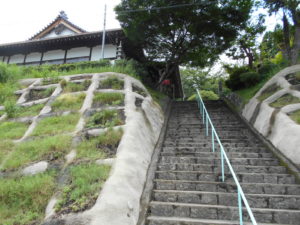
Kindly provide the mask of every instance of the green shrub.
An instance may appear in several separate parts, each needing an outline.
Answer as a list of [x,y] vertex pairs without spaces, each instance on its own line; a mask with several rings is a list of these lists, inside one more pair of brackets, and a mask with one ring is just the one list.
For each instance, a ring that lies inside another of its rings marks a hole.
[[240,74],[240,80],[243,84],[243,86],[247,88],[253,86],[259,82],[260,80],[260,75],[258,73],[254,72],[248,72]]
[[274,70],[274,68],[275,68],[278,66],[270,62],[269,63],[265,63],[259,66],[258,70],[257,71],[259,74],[263,76],[266,75]]
[[[203,100],[218,100],[219,98],[219,96],[212,91],[206,90],[201,90],[200,93]],[[195,101],[196,99],[196,94],[193,95],[188,98],[188,101]]]
[[7,103],[6,101],[4,105],[5,107],[5,112],[7,113],[7,117],[10,118],[12,118],[16,116],[19,110],[19,108],[15,103],[11,101],[7,101]]
[[245,66],[241,66],[243,67],[237,67],[229,68],[227,67],[226,69],[229,74],[229,79],[225,81],[226,86],[232,90],[237,90],[242,89],[246,86],[245,85],[241,79],[241,74],[248,72],[249,72],[249,68]]
[[9,78],[9,72],[7,66],[7,64],[0,62],[0,83],[2,83],[6,82]]

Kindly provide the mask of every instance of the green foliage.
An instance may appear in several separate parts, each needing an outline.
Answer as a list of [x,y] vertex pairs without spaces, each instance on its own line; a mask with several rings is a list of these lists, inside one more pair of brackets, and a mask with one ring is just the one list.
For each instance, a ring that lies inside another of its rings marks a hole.
[[2,83],[6,82],[9,78],[9,72],[5,63],[0,62],[0,83]]
[[9,102],[9,106],[8,107],[5,103],[5,110],[8,116],[8,118],[16,118],[25,117],[34,116],[38,115],[40,111],[41,111],[44,106],[44,104],[37,104],[32,106],[26,107],[22,107],[18,106],[13,103]]
[[61,82],[61,78],[57,77],[50,77],[48,78],[44,78],[42,81],[42,85],[47,85],[60,83]]
[[117,105],[121,105],[124,104],[124,94],[118,93],[106,93],[102,92],[104,93],[95,93],[93,101],[93,104],[99,104],[103,106]]
[[86,80],[81,83],[79,83],[69,82],[64,85],[64,84],[62,85],[63,89],[63,90],[65,93],[72,92],[77,92],[84,91],[90,86],[91,82],[90,80]]
[[55,175],[52,173],[46,173],[38,175],[24,177],[10,178],[0,179],[0,224],[11,225],[17,225],[39,224],[44,216],[44,211],[48,201],[54,192]]
[[248,72],[240,74],[240,81],[242,82],[243,86],[247,88],[248,87],[254,86],[256,84],[261,80],[261,78],[259,74],[255,72]]
[[103,110],[99,112],[97,112],[88,119],[86,126],[88,128],[93,128],[97,127],[104,128],[116,126],[125,124],[121,117],[120,119],[119,111],[117,110]]
[[289,115],[296,123],[300,124],[300,110],[296,110],[298,111],[295,111],[289,114]]
[[66,132],[71,132],[74,130],[79,119],[79,115],[77,114],[70,114],[65,116],[60,116],[48,117],[41,120],[33,131],[32,136],[55,135],[60,134]]
[[[143,47],[147,53],[147,60],[152,61],[157,60],[167,62],[168,65],[174,64],[191,63],[203,66],[211,63],[216,59],[218,54],[222,52],[229,47],[231,42],[236,38],[239,29],[244,26],[250,12],[252,1],[248,0],[239,0],[238,2],[234,0],[226,1],[226,4],[209,3],[206,1],[197,1],[197,4],[188,7],[176,7],[168,8],[170,1],[164,0],[154,1],[146,0],[124,0],[115,8],[117,17],[128,38],[137,45]],[[134,13],[123,13],[124,10],[149,9],[157,7],[166,7],[162,10],[156,10],[142,11]],[[187,2],[183,0],[179,0],[170,5],[175,5],[186,4]]]
[[124,85],[124,81],[119,79],[118,77],[114,76],[110,76],[110,77],[102,81],[101,80],[100,88],[109,88],[117,90],[123,89]]
[[94,138],[90,138],[85,140],[78,146],[77,151],[77,158],[88,159],[92,160],[99,159],[107,157],[107,156],[112,157],[115,155],[116,150],[123,135],[123,131],[121,128],[116,130],[114,129],[109,129],[105,132]]
[[270,62],[266,62],[268,63],[264,63],[258,67],[258,70],[257,70],[259,74],[261,74],[263,76],[269,74],[271,72],[273,72],[274,68],[278,66]]
[[84,93],[79,93],[81,94],[63,94],[58,97],[52,104],[51,106],[53,111],[67,111],[72,110],[70,111],[75,111],[80,109],[84,100],[86,96]]
[[275,101],[270,104],[271,107],[277,108],[281,108],[287,105],[292,104],[300,103],[300,98],[296,97],[293,96],[289,94],[286,94],[282,96]]
[[47,161],[55,160],[62,157],[70,150],[71,142],[71,136],[61,135],[59,136],[52,136],[44,138],[39,138],[32,140],[27,141],[20,144],[16,146],[15,150],[4,164],[3,169],[14,169],[32,162],[44,160],[49,160]]
[[[220,97],[213,92],[214,91],[201,90],[200,93],[203,100],[218,100],[219,98]],[[188,98],[188,101],[195,101],[196,99],[196,94],[193,95]]]
[[89,164],[85,165],[81,165],[73,166],[70,169],[70,184],[64,187],[62,199],[57,203],[56,207],[56,211],[63,213],[68,211],[77,212],[82,211],[92,206],[96,200],[99,192],[103,184],[108,177],[110,169],[110,166],[104,165]]
[[17,139],[21,138],[24,134],[28,127],[28,124],[19,122],[12,122],[9,121],[5,122],[1,122],[0,125],[0,140],[9,139]]
[[17,97],[14,93],[19,87],[17,83],[12,82],[8,82],[3,84],[1,82],[0,85],[0,105],[2,105],[7,101],[16,102],[17,98]]

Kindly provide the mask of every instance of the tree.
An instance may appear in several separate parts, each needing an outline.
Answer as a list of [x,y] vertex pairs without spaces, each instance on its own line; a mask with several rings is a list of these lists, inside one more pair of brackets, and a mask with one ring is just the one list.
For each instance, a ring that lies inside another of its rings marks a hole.
[[[283,26],[284,48],[284,52],[283,50],[284,55],[291,65],[294,65],[298,63],[298,60],[300,48],[300,13],[299,0],[265,0],[265,4],[269,9],[270,14],[275,13],[282,11],[283,14],[282,19]],[[293,22],[293,26],[295,26],[295,31],[292,35],[291,33],[291,26],[289,22],[289,18]]]
[[178,65],[187,64],[199,66],[206,66],[213,63],[217,59],[219,54],[230,47],[232,42],[237,36],[239,30],[244,28],[252,6],[252,0],[224,0],[214,1],[192,0],[122,0],[120,4],[115,8],[117,17],[129,40],[142,47],[145,53],[145,57],[148,62],[166,62],[157,79],[158,85],[166,78],[174,80],[178,79],[173,71]]
[[265,20],[264,19],[264,15],[260,14],[256,19],[252,21],[250,19],[247,23],[247,25],[244,30],[241,31],[241,33],[235,41],[233,46],[226,55],[233,58],[234,59],[243,59],[248,58],[248,64],[249,68],[253,69],[253,64],[256,59],[258,46],[257,45],[257,36],[264,32],[265,28],[264,24]]

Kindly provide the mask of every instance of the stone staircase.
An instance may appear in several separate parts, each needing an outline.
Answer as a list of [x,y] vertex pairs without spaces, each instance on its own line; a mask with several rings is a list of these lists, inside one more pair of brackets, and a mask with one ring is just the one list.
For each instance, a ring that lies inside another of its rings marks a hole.
[[[225,176],[225,183],[221,182],[220,156],[218,148],[215,154],[211,152],[211,138],[205,136],[205,128],[200,118],[196,102],[174,102],[171,108],[171,113],[162,148],[159,156],[150,203],[149,202],[146,224],[151,225],[159,225],[232,224],[239,224],[236,188],[232,177],[226,167]],[[247,198],[258,224],[300,224],[300,186],[293,175],[289,174],[287,170],[260,141],[226,106],[222,101],[205,102],[213,123],[222,142]],[[244,207],[243,212],[245,224],[252,224]]]

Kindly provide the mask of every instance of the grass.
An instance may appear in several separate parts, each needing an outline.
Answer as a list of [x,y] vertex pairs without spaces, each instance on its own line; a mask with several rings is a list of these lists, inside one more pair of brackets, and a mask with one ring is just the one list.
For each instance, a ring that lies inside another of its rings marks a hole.
[[29,92],[28,99],[28,101],[38,100],[41,99],[46,98],[50,96],[51,96],[55,89],[55,87],[50,87],[52,88],[42,89],[44,90],[33,89]]
[[53,102],[52,106],[52,110],[55,111],[65,111],[72,110],[70,111],[78,110],[80,109],[84,100],[86,96],[84,93],[79,93],[81,94],[65,94],[61,95]]
[[102,81],[101,80],[100,87],[101,88],[107,88],[107,89],[109,88],[117,90],[119,90],[123,89],[124,85],[124,81],[119,79],[118,77],[114,76],[110,76],[110,77]]
[[0,117],[5,114],[5,111],[1,110],[0,113]]
[[52,136],[44,138],[40,138],[20,143],[20,144],[16,146],[15,150],[4,164],[3,169],[14,169],[32,162],[44,160],[49,160],[47,161],[55,160],[62,157],[70,150],[71,142],[71,137],[66,135],[61,135],[59,136]]
[[84,140],[78,147],[77,150],[77,158],[82,159],[87,159],[92,160],[101,159],[114,156],[117,149],[120,141],[123,135],[123,130],[121,129],[116,130],[110,129],[104,133],[100,134],[100,136]]
[[75,92],[83,91],[88,90],[86,89],[90,86],[91,82],[90,80],[85,80],[84,82],[80,83],[69,82],[63,87],[63,91],[64,93]]
[[13,151],[14,147],[14,145],[12,141],[7,140],[4,140],[0,141],[0,165],[1,163],[6,156],[11,152]]
[[40,175],[23,177],[13,178],[0,179],[0,224],[11,225],[18,225],[39,224],[43,218],[46,206],[50,198],[54,192],[55,186],[55,173],[45,173]]
[[93,104],[94,105],[101,106],[120,105],[124,104],[124,94],[118,93],[97,93],[94,95]]
[[42,81],[42,85],[46,85],[55,84],[59,83],[62,79],[58,77],[51,77],[49,78],[44,78]]
[[277,108],[281,108],[287,105],[298,103],[300,103],[300,98],[295,97],[289,94],[286,94],[282,96],[275,101],[270,104],[271,107]]
[[65,187],[64,186],[62,199],[57,203],[56,207],[56,211],[60,213],[66,213],[71,211],[73,212],[77,212],[85,210],[93,206],[99,194],[101,188],[108,177],[109,176],[110,166],[104,165],[88,164],[86,165],[80,165],[74,166],[70,168],[70,175],[71,177],[70,184]]
[[141,88],[135,85],[133,85],[133,92],[135,92],[143,96],[144,97],[148,96],[147,95],[147,93]]
[[88,128],[93,128],[97,127],[104,128],[116,126],[125,124],[124,123],[124,122],[119,114],[119,111],[117,110],[103,110],[99,112],[97,112],[88,119],[86,126]]
[[166,95],[158,91],[151,88],[147,87],[147,89],[150,94],[156,103],[157,102],[160,106],[164,106],[161,104],[163,104],[162,100],[167,97]]
[[38,115],[40,111],[41,111],[44,106],[44,104],[38,104],[28,107],[17,107],[17,109],[14,116],[16,118],[25,117],[34,116]]
[[290,118],[292,118],[296,123],[300,124],[300,110],[296,110],[298,111],[295,111],[289,114]]
[[274,84],[275,85],[272,85],[265,89],[257,99],[262,102],[263,101],[278,91],[282,89],[282,88]]
[[32,136],[57,135],[66,132],[71,132],[74,130],[77,123],[79,119],[79,115],[77,114],[71,114],[64,116],[60,116],[48,117],[41,120],[33,131]]
[[25,123],[18,122],[14,122],[6,121],[8,122],[4,122],[0,123],[0,141],[6,139],[18,139],[22,137],[27,129],[29,125]]

